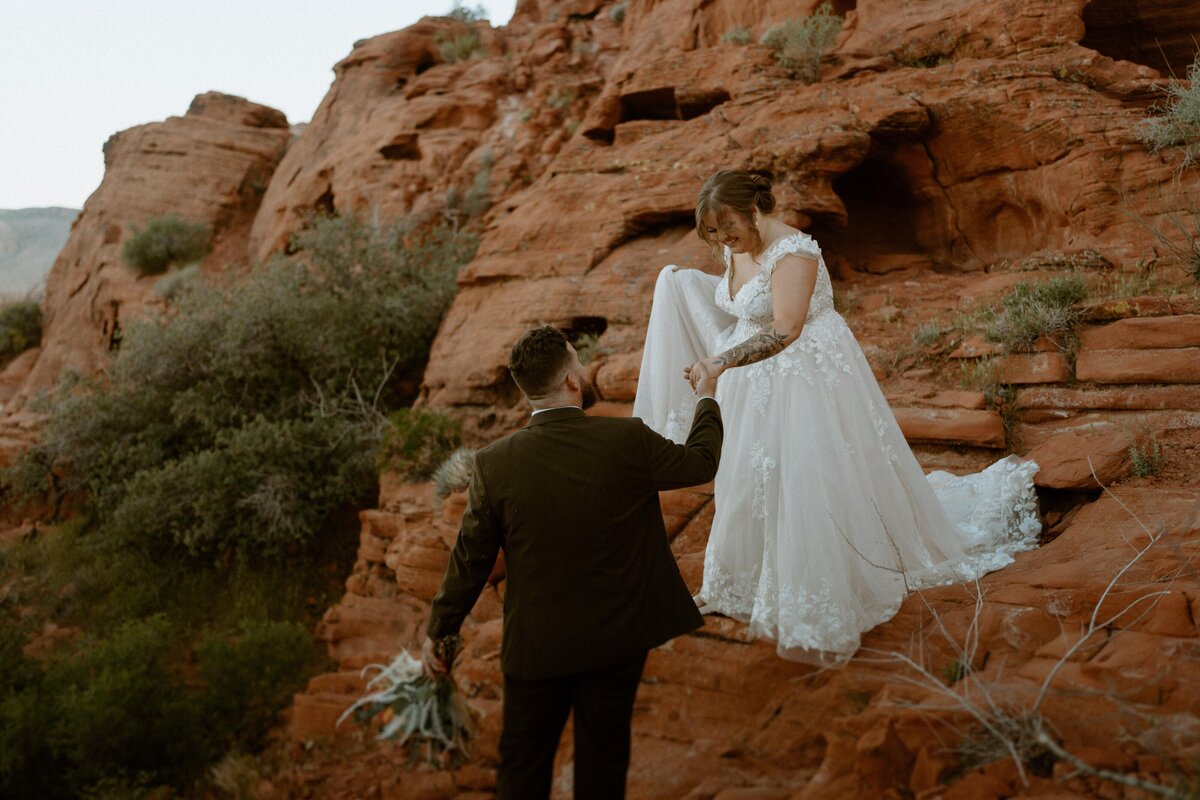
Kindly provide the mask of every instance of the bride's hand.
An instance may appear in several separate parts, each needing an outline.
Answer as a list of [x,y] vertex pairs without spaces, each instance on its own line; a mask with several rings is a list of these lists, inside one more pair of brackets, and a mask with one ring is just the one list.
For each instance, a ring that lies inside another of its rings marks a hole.
[[684,377],[689,383],[695,393],[699,385],[707,379],[715,382],[723,373],[725,368],[719,359],[711,358],[698,361],[684,369]]

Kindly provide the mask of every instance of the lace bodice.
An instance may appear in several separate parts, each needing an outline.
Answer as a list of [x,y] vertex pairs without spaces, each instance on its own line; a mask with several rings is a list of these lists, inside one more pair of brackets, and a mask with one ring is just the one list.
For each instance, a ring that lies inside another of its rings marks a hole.
[[726,270],[723,280],[718,283],[715,298],[717,305],[726,312],[738,317],[743,324],[747,323],[760,330],[769,328],[774,319],[771,286],[771,277],[779,258],[787,254],[797,254],[818,259],[818,275],[806,319],[806,325],[824,314],[833,310],[833,299],[831,282],[818,244],[810,235],[801,232],[776,239],[764,250],[761,271],[742,286],[731,300],[730,295],[730,283],[732,275],[731,256],[729,249],[724,247]]

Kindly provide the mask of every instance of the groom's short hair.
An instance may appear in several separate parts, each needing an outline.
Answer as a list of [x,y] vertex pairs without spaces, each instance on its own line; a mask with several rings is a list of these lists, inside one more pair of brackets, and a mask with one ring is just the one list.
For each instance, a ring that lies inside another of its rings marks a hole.
[[559,330],[551,326],[543,326],[526,332],[511,349],[509,360],[509,371],[517,385],[527,397],[539,397],[550,393],[556,389],[555,383],[560,379],[563,371],[568,367],[570,359],[567,337]]

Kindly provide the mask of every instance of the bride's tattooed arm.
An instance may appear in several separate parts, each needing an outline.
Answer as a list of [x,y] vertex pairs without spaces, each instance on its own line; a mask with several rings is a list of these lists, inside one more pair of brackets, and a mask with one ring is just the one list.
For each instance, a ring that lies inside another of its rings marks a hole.
[[723,368],[746,366],[773,356],[785,349],[792,337],[774,330],[754,336],[716,356],[712,360],[717,365]]
[[779,261],[772,278],[773,311],[774,321],[771,329],[755,335],[719,354],[702,360],[684,369],[684,376],[695,388],[704,373],[718,378],[726,369],[750,365],[779,354],[801,335],[816,282],[818,263],[814,258],[798,255],[785,255]]

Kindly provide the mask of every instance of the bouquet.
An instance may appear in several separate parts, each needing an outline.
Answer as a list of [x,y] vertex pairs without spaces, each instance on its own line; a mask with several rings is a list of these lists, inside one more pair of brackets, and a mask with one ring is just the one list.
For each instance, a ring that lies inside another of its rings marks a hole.
[[421,662],[403,649],[389,665],[373,664],[363,668],[362,676],[375,669],[379,672],[367,684],[368,694],[360,698],[339,717],[335,726],[341,724],[348,715],[364,726],[378,715],[382,723],[377,739],[397,739],[401,745],[410,744],[410,760],[415,761],[423,751],[427,762],[443,764],[447,756],[454,763],[460,763],[468,755],[467,744],[473,732],[476,711],[464,701],[452,677],[432,679],[425,675]]

